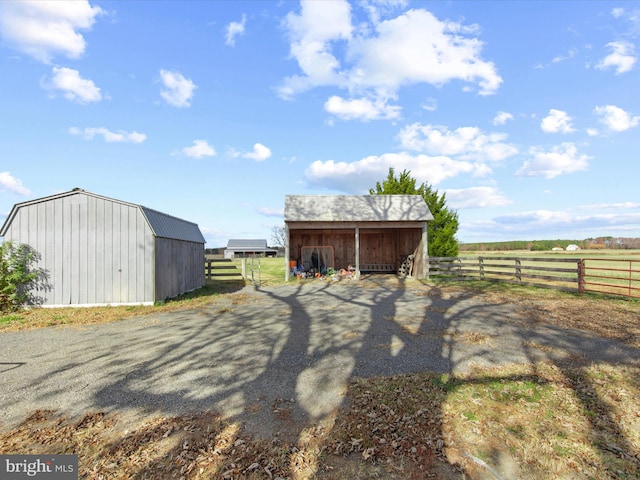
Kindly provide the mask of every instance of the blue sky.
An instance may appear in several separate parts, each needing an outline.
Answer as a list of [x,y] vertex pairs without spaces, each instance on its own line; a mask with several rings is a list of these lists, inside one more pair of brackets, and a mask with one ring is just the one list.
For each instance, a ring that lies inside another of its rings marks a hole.
[[368,1],[148,1],[50,1],[0,2],[0,222],[16,203],[80,187],[95,193],[143,205],[198,223],[210,247],[225,246],[229,238],[271,238],[272,228],[282,226],[285,194],[366,194],[394,168],[447,193],[447,204],[459,212],[461,242],[565,238],[580,239],[603,235],[640,237],[640,134],[640,2]]

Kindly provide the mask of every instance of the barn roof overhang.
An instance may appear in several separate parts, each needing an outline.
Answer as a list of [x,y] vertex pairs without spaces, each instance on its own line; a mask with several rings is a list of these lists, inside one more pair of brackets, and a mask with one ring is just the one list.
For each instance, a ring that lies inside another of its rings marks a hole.
[[286,221],[285,223],[290,231],[295,230],[314,230],[325,229],[338,230],[342,229],[347,230],[364,229],[403,229],[422,228],[426,221],[411,221],[361,222],[312,222]]
[[285,222],[291,224],[295,222],[320,222],[341,223],[350,222],[354,223],[371,222],[381,223],[390,222],[421,222],[433,220],[433,216],[422,196],[418,195],[307,195],[285,195]]

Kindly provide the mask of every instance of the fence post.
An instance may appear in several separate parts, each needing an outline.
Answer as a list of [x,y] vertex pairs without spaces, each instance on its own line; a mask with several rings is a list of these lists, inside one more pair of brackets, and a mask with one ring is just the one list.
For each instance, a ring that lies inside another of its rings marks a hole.
[[210,259],[209,261],[207,261],[206,275],[209,280],[211,277],[211,273],[212,263]]
[[585,290],[584,286],[585,276],[585,270],[584,259],[579,259],[577,263],[578,269],[578,290],[580,294],[583,294]]
[[521,266],[521,260],[518,258],[516,258],[515,261],[515,273],[516,279],[518,283],[522,283]]
[[485,280],[484,269],[483,257],[479,256],[478,258],[479,262],[479,272],[480,280]]

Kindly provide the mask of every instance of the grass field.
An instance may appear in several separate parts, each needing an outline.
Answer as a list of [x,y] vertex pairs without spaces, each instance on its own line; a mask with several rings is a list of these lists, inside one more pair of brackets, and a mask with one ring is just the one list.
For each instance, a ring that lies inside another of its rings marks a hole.
[[[562,277],[564,281],[541,280],[529,279],[531,283],[547,283],[555,286],[578,289],[577,259],[585,259],[587,281],[586,290],[603,293],[609,293],[634,297],[640,297],[640,250],[582,250],[575,252],[553,251],[533,252],[523,249],[522,251],[490,252],[462,252],[459,257],[468,261],[483,257],[486,268],[515,275],[515,263],[496,259],[498,257],[520,258],[523,272],[534,275]],[[283,258],[260,258],[258,271],[258,260],[253,261],[255,266],[254,279],[263,285],[276,285],[285,283],[284,278],[285,263]],[[234,259],[232,263],[236,271],[241,271],[244,259]],[[549,258],[549,262],[527,261],[527,258]],[[490,275],[486,277],[501,280],[510,279],[504,275]],[[247,259],[247,275],[250,280],[251,259]],[[576,262],[557,262],[556,259],[576,259]],[[569,271],[551,272],[537,269],[560,269]],[[514,264],[508,267],[491,267],[496,264]],[[605,285],[591,285],[596,282]],[[593,275],[600,276],[604,278],[593,277]]]
[[[520,251],[490,252],[463,252],[459,257],[468,261],[482,257],[487,269],[493,264],[504,264],[509,262],[497,259],[501,257],[519,258],[523,269],[529,267],[554,269],[568,269],[577,268],[578,260],[584,260],[584,285],[585,291],[623,295],[631,297],[640,298],[640,250],[581,250],[572,252],[562,251],[534,251]],[[577,277],[577,273],[569,272],[560,272],[552,274],[567,279],[578,289],[577,281],[571,280]],[[514,268],[499,267],[493,269],[502,272],[513,272]],[[527,261],[527,258],[548,258],[549,262]],[[575,263],[556,262],[557,259],[576,259]],[[539,273],[544,276],[544,271]]]

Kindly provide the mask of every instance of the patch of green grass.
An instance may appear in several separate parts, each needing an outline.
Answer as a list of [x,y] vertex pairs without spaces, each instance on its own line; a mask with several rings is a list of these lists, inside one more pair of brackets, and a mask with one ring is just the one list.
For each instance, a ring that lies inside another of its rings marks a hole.
[[496,400],[502,402],[511,402],[523,400],[530,403],[539,402],[544,396],[549,394],[551,390],[550,386],[542,385],[532,380],[516,381],[511,380],[509,381],[500,380],[491,382],[488,387],[491,392],[491,396]]
[[23,320],[22,316],[18,314],[12,314],[8,315],[0,316],[0,324],[9,324]]
[[465,411],[461,413],[464,417],[471,421],[478,421],[479,418],[478,415],[472,412]]
[[[254,259],[253,268],[254,266],[254,278],[257,282],[259,280],[262,285],[276,285],[285,283],[285,261],[283,257],[272,258],[272,257],[264,258]],[[246,270],[247,280],[251,281],[251,269],[252,267],[251,258],[247,258],[245,272]],[[234,259],[233,263],[241,270],[244,259]]]

